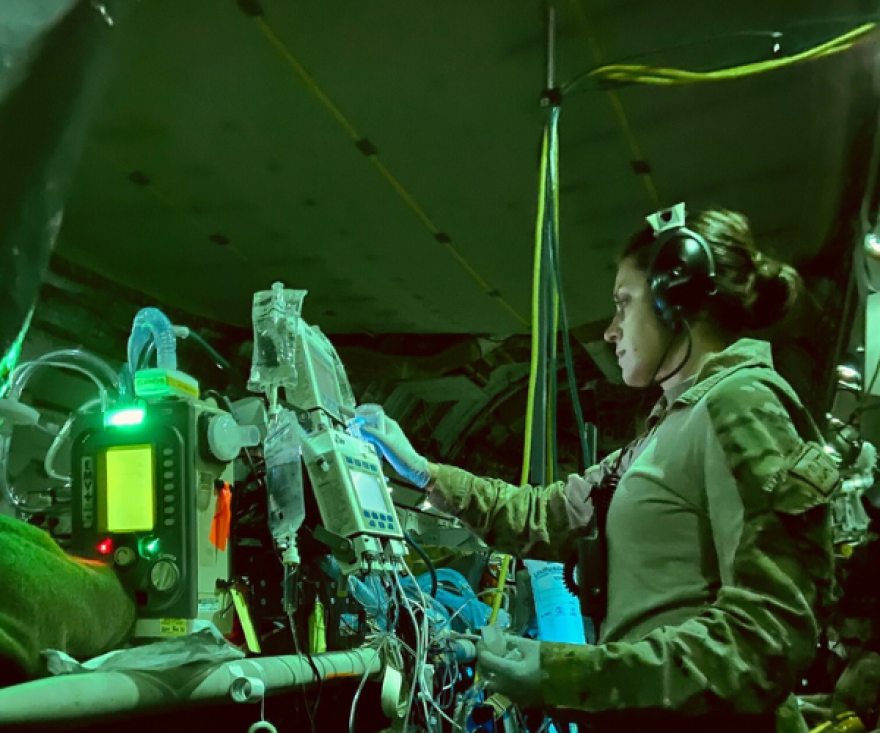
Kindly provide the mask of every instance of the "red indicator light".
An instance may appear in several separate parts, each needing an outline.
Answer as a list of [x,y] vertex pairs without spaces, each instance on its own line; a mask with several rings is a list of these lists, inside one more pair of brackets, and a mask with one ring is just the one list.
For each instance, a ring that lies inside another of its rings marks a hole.
[[113,551],[114,547],[112,538],[107,538],[99,543],[97,546],[98,553],[105,556],[110,555]]

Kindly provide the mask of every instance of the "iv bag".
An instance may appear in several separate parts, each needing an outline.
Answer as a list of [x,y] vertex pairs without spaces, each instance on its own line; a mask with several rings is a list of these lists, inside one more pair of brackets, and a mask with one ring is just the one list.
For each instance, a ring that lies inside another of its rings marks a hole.
[[285,289],[282,283],[276,282],[269,291],[260,291],[254,294],[252,312],[254,343],[251,372],[248,387],[250,391],[267,393],[280,387],[291,389],[295,386],[297,375],[295,364],[298,331],[303,300],[308,291]]
[[269,523],[273,538],[280,539],[293,536],[302,524],[305,516],[305,508],[301,449],[305,435],[294,414],[287,410],[281,410],[272,421],[264,445],[268,493]]

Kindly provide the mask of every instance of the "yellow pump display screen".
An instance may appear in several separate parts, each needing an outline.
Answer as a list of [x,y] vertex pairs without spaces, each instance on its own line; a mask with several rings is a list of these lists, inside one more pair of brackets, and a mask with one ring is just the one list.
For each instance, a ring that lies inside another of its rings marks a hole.
[[98,525],[100,530],[115,533],[149,531],[155,526],[155,501],[154,450],[151,444],[117,446],[108,448],[99,456],[97,476],[98,496]]

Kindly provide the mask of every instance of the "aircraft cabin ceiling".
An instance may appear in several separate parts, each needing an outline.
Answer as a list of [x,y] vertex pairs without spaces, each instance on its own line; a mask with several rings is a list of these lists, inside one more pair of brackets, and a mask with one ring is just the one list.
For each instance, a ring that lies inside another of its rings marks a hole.
[[[119,28],[112,78],[90,135],[66,214],[57,254],[171,306],[236,326],[249,326],[251,295],[278,280],[309,291],[304,316],[330,333],[474,333],[504,336],[528,330],[540,136],[545,114],[538,101],[546,85],[546,8],[540,1],[296,2],[289,0],[140,0]],[[760,244],[807,268],[830,238],[852,181],[860,126],[874,125],[872,99],[859,90],[872,69],[876,46],[869,43],[842,54],[741,80],[679,86],[628,85],[609,92],[588,79],[561,104],[561,243],[565,285],[572,325],[596,323],[610,317],[615,252],[646,214],[684,199],[692,209],[715,205],[740,210],[752,219]],[[695,70],[735,66],[814,46],[855,27],[864,4],[842,0],[798,3],[617,0],[560,0],[557,4],[556,83],[567,82],[597,65],[638,56],[637,62]]]

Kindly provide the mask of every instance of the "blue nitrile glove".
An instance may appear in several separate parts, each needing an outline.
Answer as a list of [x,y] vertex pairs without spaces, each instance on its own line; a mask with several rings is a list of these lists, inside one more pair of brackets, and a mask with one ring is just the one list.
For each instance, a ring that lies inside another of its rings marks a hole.
[[540,661],[540,641],[505,634],[503,638],[504,656],[491,652],[485,642],[478,642],[477,647],[477,671],[481,678],[486,680],[491,691],[499,693],[523,708],[533,709],[542,707],[543,703],[541,662]]
[[405,435],[397,422],[385,414],[380,429],[366,424],[363,418],[356,417],[353,422],[358,426],[363,439],[375,446],[377,450],[399,475],[419,488],[427,486],[431,479],[427,459],[417,453]]

